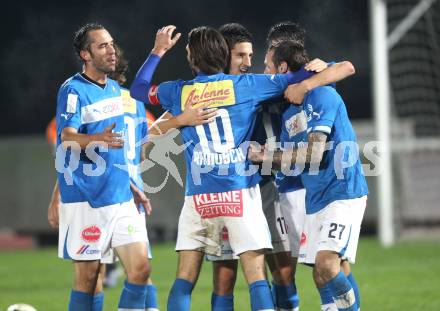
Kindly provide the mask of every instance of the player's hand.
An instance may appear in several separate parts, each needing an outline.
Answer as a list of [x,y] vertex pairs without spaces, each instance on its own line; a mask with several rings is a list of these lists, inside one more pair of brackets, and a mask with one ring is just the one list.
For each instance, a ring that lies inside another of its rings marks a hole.
[[328,67],[328,64],[320,59],[318,58],[316,58],[314,59],[305,65],[304,69],[308,71],[313,71],[318,73],[324,70]]
[[114,123],[109,126],[105,128],[103,132],[99,134],[93,135],[93,141],[98,142],[102,142],[108,146],[110,148],[122,148],[124,145],[124,141],[122,138],[122,134],[112,132],[116,125],[116,123]]
[[178,116],[179,120],[178,122],[180,126],[195,126],[212,122],[215,118],[217,114],[217,108],[209,108],[210,103],[205,103],[201,105],[196,106],[194,102],[188,101],[185,106],[183,113]]
[[175,32],[176,26],[172,25],[168,25],[158,30],[156,36],[155,43],[153,48],[152,53],[157,55],[161,57],[169,50],[174,46],[181,36],[181,33],[177,33],[173,35],[174,30]]
[[49,225],[53,228],[58,228],[59,224],[59,204],[60,202],[59,197],[54,199],[53,199],[50,204],[48,210],[48,219]]
[[256,163],[260,163],[264,161],[265,147],[258,144],[253,144],[251,143],[248,149],[248,159],[253,162]]
[[151,215],[152,209],[152,207],[150,201],[143,191],[142,191],[131,182],[130,184],[130,188],[132,192],[134,201],[136,205],[137,206],[142,205],[147,215]]
[[304,81],[303,82],[295,84],[289,85],[285,91],[284,93],[284,97],[291,103],[297,105],[301,105],[307,92],[309,91],[305,83],[303,83]]

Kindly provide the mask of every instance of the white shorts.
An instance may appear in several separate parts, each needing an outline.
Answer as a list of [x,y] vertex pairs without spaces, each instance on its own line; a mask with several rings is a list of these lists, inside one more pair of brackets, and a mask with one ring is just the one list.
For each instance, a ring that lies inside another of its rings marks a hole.
[[219,193],[201,194],[185,197],[185,202],[180,215],[178,229],[178,234],[176,246],[176,251],[187,250],[197,250],[205,252],[208,255],[220,256],[222,252],[221,249],[221,243],[224,234],[223,227],[227,227],[229,240],[233,254],[237,256],[244,252],[252,250],[263,250],[272,248],[270,234],[266,219],[263,214],[259,186],[257,185],[251,188],[236,190]]
[[306,189],[301,189],[299,190],[293,191],[279,194],[282,217],[279,221],[279,226],[284,226],[283,230],[287,230],[288,235],[289,249],[291,252],[292,257],[298,258],[299,254],[300,244],[301,235],[303,228],[305,217],[305,199]]
[[289,252],[290,250],[289,237],[288,233],[285,229],[285,224],[283,220],[283,215],[280,204],[280,200],[277,188],[273,182],[266,182],[261,188],[261,193],[263,208],[264,213],[268,223],[272,241],[273,249],[268,251],[267,253],[272,253]]
[[[118,262],[119,260],[117,256],[112,248],[110,248],[106,253],[102,255],[101,262],[101,263],[106,264],[112,264]],[[150,260],[154,257],[152,257],[152,252],[150,243],[147,240],[147,250],[148,254],[147,255],[149,260]],[[146,227],[146,218],[145,212],[140,212],[139,215],[145,226]]]
[[147,231],[145,225],[145,218],[139,213],[133,200],[126,202],[93,209],[88,202],[68,203],[62,204],[60,208],[58,255],[61,258],[77,260],[100,260],[109,256],[109,249],[136,242],[144,242],[148,243]]
[[[282,218],[279,201],[278,193],[275,184],[272,182],[268,182],[261,186],[260,189],[262,204],[262,208],[268,224],[273,248],[272,250],[268,249],[267,253],[273,253],[286,252],[290,251],[290,247],[287,233],[282,226],[284,225]],[[228,232],[225,226],[224,228],[221,243],[221,256],[217,256],[207,255],[207,260],[211,261],[234,260],[239,258],[234,255],[228,238]]]
[[366,206],[367,196],[354,199],[334,201],[318,212],[314,214],[306,214],[303,232],[301,238],[301,243],[299,257],[299,262],[309,264],[314,264],[316,255],[319,251],[328,250],[336,252],[340,255],[341,259],[347,260],[351,263],[355,262],[357,248],[362,220]]

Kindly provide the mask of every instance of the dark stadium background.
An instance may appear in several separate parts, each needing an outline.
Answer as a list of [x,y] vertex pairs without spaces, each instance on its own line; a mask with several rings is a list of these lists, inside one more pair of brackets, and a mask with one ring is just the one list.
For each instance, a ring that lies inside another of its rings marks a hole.
[[355,77],[338,84],[338,88],[344,96],[352,118],[366,118],[371,116],[368,1],[265,1],[147,1],[143,0],[129,1],[51,1],[8,1],[2,8],[1,30],[2,38],[0,63],[2,75],[0,90],[2,95],[0,135],[10,135],[41,134],[54,114],[57,89],[64,80],[80,69],[72,49],[72,35],[77,28],[88,21],[96,21],[104,24],[124,50],[130,62],[128,85],[151,48],[156,30],[163,25],[174,24],[183,35],[178,45],[164,58],[155,75],[155,81],[192,77],[185,56],[186,35],[191,28],[201,25],[219,26],[228,22],[240,22],[254,34],[254,72],[262,72],[265,35],[272,24],[285,20],[299,21],[307,29],[307,46],[310,56],[334,61],[349,60],[355,65],[357,72]]
[[[0,61],[2,76],[0,87],[1,100],[0,111],[2,118],[0,125],[0,190],[1,204],[0,231],[38,234],[40,243],[55,242],[57,232],[49,227],[47,221],[47,209],[55,177],[53,154],[45,138],[45,128],[55,113],[57,91],[62,82],[82,68],[72,49],[73,33],[86,22],[98,22],[104,25],[123,49],[130,63],[127,87],[131,82],[137,70],[152,48],[157,28],[173,23],[183,35],[176,47],[164,57],[155,74],[155,82],[180,78],[190,79],[192,75],[187,63],[185,49],[187,33],[193,28],[202,25],[217,27],[227,22],[240,22],[254,34],[254,47],[253,72],[260,73],[264,70],[265,38],[271,24],[286,20],[297,21],[307,29],[307,48],[310,56],[330,61],[350,60],[356,68],[356,75],[337,84],[338,89],[344,97],[352,120],[369,119],[366,129],[373,129],[371,118],[372,101],[371,96],[368,9],[368,1],[310,1],[269,1],[265,2],[249,1],[147,1],[143,0],[127,1],[50,1],[11,1],[2,6]],[[155,194],[149,194],[155,209],[149,221],[149,235],[152,240],[169,240],[175,237],[179,212],[183,197],[183,189],[173,178],[169,178],[165,188]],[[369,198],[370,205],[364,222],[368,231],[374,230],[376,221],[375,181],[369,181],[372,194]],[[157,165],[144,174],[144,179],[150,186],[159,186],[166,176],[167,170]],[[182,157],[173,157],[184,178],[184,168]],[[157,107],[152,110],[156,117],[161,113]]]

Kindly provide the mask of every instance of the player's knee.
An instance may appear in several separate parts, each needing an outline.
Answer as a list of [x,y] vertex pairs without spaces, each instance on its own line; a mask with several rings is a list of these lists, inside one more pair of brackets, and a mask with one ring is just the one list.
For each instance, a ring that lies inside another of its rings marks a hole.
[[314,274],[313,272],[315,282],[318,286],[322,286],[333,278],[338,274],[340,270],[340,266],[339,262],[332,257],[328,256],[318,256],[316,260],[314,270]]
[[273,277],[274,281],[277,285],[288,285],[292,283],[294,278],[293,276],[294,274],[291,267],[285,266],[287,267],[280,267],[277,272],[278,273],[273,273]]
[[225,276],[221,276],[217,278],[214,282],[214,292],[218,295],[231,295],[233,292],[235,284],[235,275],[229,275]]
[[134,283],[138,284],[147,283],[148,279],[152,269],[150,263],[148,262],[146,263],[145,262],[135,265],[126,271],[127,273],[127,278],[130,283]]

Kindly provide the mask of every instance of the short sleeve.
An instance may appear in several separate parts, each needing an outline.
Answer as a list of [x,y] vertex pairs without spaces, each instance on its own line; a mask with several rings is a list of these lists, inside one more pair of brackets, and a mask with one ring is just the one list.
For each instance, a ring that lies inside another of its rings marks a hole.
[[160,104],[165,110],[169,110],[173,115],[177,115],[177,110],[180,109],[180,97],[182,85],[182,81],[170,81],[159,84],[158,89],[158,97]]
[[57,135],[60,135],[62,130],[67,127],[72,127],[78,129],[81,125],[81,100],[78,91],[73,88],[69,86],[62,86],[58,94],[57,101],[57,111],[56,115],[57,123]]
[[285,76],[281,74],[275,74],[271,75],[265,74],[248,74],[243,76],[246,80],[246,87],[242,89],[243,94],[242,92],[241,96],[245,98],[252,98],[254,101],[261,102],[273,97],[279,96],[283,93],[287,86],[287,80]]
[[331,134],[331,129],[335,121],[337,113],[342,102],[342,100],[333,88],[329,87],[318,87],[312,91],[308,96],[308,100],[306,101],[307,107],[308,112],[310,120],[308,123],[308,132],[313,132],[318,131],[323,132],[327,134]]

